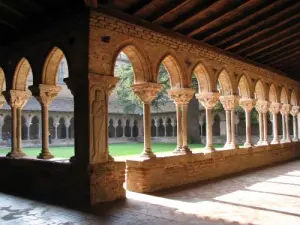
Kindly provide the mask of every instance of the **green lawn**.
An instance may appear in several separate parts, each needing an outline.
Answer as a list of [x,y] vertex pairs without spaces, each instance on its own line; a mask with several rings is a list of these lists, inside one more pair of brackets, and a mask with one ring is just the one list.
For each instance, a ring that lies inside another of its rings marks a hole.
[[[141,153],[143,149],[143,143],[123,143],[119,144],[111,144],[109,145],[110,153],[112,156],[122,156],[137,155]],[[55,157],[62,158],[69,158],[74,155],[74,147],[54,147],[50,148],[51,152]],[[156,153],[161,152],[171,152],[175,149],[176,145],[177,144],[163,143],[152,143],[153,151],[154,152]],[[23,149],[27,156],[36,157],[40,152],[40,148],[25,148]],[[202,144],[191,144],[189,145],[192,151],[199,151],[205,146]],[[5,155],[9,152],[9,148],[2,148],[4,149],[0,149],[0,155]],[[223,147],[223,145],[218,144],[220,145],[215,145],[215,147]]]

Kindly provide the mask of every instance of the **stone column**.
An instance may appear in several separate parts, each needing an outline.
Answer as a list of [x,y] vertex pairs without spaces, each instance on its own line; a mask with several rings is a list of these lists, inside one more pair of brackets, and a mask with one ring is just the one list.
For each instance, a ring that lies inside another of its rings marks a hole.
[[269,110],[272,114],[273,120],[272,126],[273,124],[273,141],[272,139],[271,144],[279,144],[280,142],[279,143],[278,132],[278,121],[277,116],[280,110],[281,106],[281,104],[279,103],[272,103],[269,108]]
[[218,102],[220,94],[215,92],[208,92],[210,93],[205,93],[201,94],[201,93],[195,95],[201,104],[205,107],[206,111],[206,145],[205,149],[210,151],[214,151],[215,149],[213,145],[212,136],[213,138],[212,125],[212,110],[216,103]]
[[114,133],[114,138],[117,138],[117,131],[118,123],[118,119],[114,119],[113,121],[113,125],[115,134]]
[[285,113],[283,109],[280,110],[280,111],[282,118],[282,138],[280,142],[283,143],[286,141],[286,128],[285,124],[286,126],[285,119]]
[[3,134],[2,133],[2,129],[4,125],[4,118],[2,115],[0,118],[0,142],[4,141],[3,140],[2,136]]
[[7,157],[21,157],[25,156],[25,154],[22,149],[21,142],[22,144],[22,135],[21,131],[22,127],[21,118],[21,111],[22,107],[26,104],[31,95],[30,91],[11,90],[5,93],[8,104],[11,106],[11,118],[12,116],[11,130],[12,134],[11,135],[11,152],[7,154]]
[[33,87],[31,88],[33,92],[35,97],[39,102],[41,104],[42,124],[42,148],[41,152],[37,157],[41,159],[49,159],[54,157],[51,153],[49,149],[49,122],[48,107],[51,103],[52,101],[57,95],[60,90],[59,86],[52,85],[40,84],[38,88]]
[[229,95],[227,96],[220,96],[220,100],[226,112],[226,117],[227,135],[227,139],[226,143],[224,147],[227,148],[234,148],[232,149],[238,148],[238,145],[236,144],[235,131],[235,110],[239,102],[240,98],[239,96],[233,95]]
[[55,135],[54,139],[56,139],[57,141],[58,137],[58,127],[60,124],[58,120],[56,118],[53,122],[53,125],[55,129]]
[[[174,151],[174,153],[185,154],[191,153],[191,151],[188,146],[187,135],[187,113],[188,105],[189,101],[193,98],[195,92],[194,89],[190,88],[181,88],[179,89],[172,89],[168,91],[169,97],[174,100],[175,104],[176,104],[177,124],[177,147]],[[181,143],[182,140],[182,145]]]
[[126,137],[125,133],[126,129],[126,119],[123,119],[122,122],[123,133],[122,137],[125,138]]
[[[156,128],[156,137],[159,137],[159,120],[157,117],[154,122],[156,122],[154,124]],[[151,123],[151,125],[152,125],[152,124]]]
[[157,94],[160,90],[162,86],[161,84],[146,82],[148,83],[142,83],[134,84],[133,83],[132,88],[135,94],[140,98],[143,103],[143,111],[144,131],[144,149],[142,154],[141,157],[145,157],[150,158],[155,157],[155,155],[152,151],[151,140],[151,116],[150,105],[153,100],[156,96]]
[[256,104],[256,110],[258,111],[259,115],[259,124],[260,138],[258,143],[256,144],[259,145],[267,145],[269,144],[267,138],[267,113],[269,109],[269,105],[270,105],[268,101],[260,100],[258,100]]
[[167,126],[167,119],[165,118],[163,119],[164,133],[164,137],[167,137],[167,128],[166,130]]
[[69,128],[71,124],[68,120],[67,122],[64,123],[66,124],[64,124],[66,128],[66,139],[70,139],[69,134]]
[[287,104],[283,104],[282,106],[282,110],[284,115],[285,131],[285,142],[291,142],[291,139],[289,133],[289,124],[288,117],[290,113],[291,109],[291,105]]
[[298,130],[297,121],[297,117],[299,110],[299,106],[292,106],[292,108],[290,112],[290,113],[293,117],[293,142],[295,142],[299,141],[298,136]]
[[256,103],[256,100],[248,98],[241,98],[239,104],[240,102],[241,107],[243,108],[245,112],[246,126],[246,140],[244,144],[244,147],[248,148],[253,146],[252,142],[251,125],[251,112]]
[[175,129],[176,123],[175,119],[173,119],[171,120],[172,132],[172,137],[175,137]]

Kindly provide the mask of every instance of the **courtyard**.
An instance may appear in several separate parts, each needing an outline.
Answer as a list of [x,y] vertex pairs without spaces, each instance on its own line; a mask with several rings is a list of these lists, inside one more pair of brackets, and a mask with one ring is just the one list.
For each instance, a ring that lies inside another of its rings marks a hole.
[[281,225],[283,224],[294,225],[300,224],[300,191],[299,187],[300,183],[300,161],[296,160],[285,164],[277,165],[236,176],[218,180],[214,180],[152,194],[143,194],[126,191],[127,199],[119,201],[114,204],[102,204],[95,207],[92,214],[85,213],[52,205],[5,194],[0,193],[0,224],[11,225],[35,224],[42,225],[47,224],[56,225],[63,224],[67,225],[96,224],[160,224],[164,225],[171,224],[185,224],[214,225],[229,224],[240,225],[244,224],[251,225]]

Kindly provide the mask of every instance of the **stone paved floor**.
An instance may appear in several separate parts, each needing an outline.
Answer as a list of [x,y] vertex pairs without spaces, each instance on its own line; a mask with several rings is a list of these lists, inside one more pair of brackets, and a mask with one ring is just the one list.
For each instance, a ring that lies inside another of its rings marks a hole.
[[63,208],[4,194],[0,194],[0,225],[19,225],[26,224],[39,225],[46,224],[53,225],[62,224],[66,225],[77,224],[153,224],[185,224],[199,224],[208,225],[231,224],[243,224],[296,225],[300,225],[300,160],[284,164],[229,178],[204,184],[197,184],[187,187],[159,193],[153,195],[149,195],[127,192],[127,200],[103,206],[94,210],[94,215]]

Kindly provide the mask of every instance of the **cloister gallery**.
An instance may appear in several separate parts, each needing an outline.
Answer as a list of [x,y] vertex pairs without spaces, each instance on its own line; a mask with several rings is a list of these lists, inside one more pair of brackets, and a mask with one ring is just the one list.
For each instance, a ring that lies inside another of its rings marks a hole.
[[[135,23],[96,9],[84,8],[53,24],[41,33],[33,35],[1,49],[0,62],[1,67],[0,76],[2,105],[8,104],[1,111],[2,132],[11,131],[11,148],[7,155],[0,157],[0,170],[6,171],[0,182],[0,186],[3,191],[12,191],[38,198],[46,198],[70,204],[90,205],[125,198],[124,182],[126,172],[126,189],[137,192],[151,192],[239,172],[248,169],[295,158],[300,156],[298,127],[300,122],[299,107],[299,82],[287,77],[283,73],[229,54],[220,49],[148,26]],[[125,56],[132,68],[134,79],[132,86],[127,91],[133,91],[143,104],[143,110],[136,114],[124,115],[115,99],[114,88],[118,85],[119,77],[115,72],[117,60]],[[139,156],[116,162],[109,152],[109,142],[139,141],[144,143]],[[163,87],[158,78],[158,71],[161,64],[166,68],[170,82],[170,88],[167,92],[170,100],[164,107],[165,111],[155,111],[151,104]],[[54,139],[70,139],[56,143],[63,145],[72,145],[74,140],[74,156],[70,159],[56,159],[49,146],[49,130]],[[152,152],[152,141],[176,142],[177,146],[173,151],[160,155]],[[41,151],[37,158],[27,157],[22,148],[22,139],[38,139],[42,141],[24,140],[23,143],[41,144]],[[189,146],[190,141],[189,132],[197,135],[206,147],[200,151],[193,151]],[[196,101],[198,105],[195,114],[188,114],[190,101]],[[258,124],[251,123],[251,112],[256,110]],[[68,76],[61,75],[62,63],[67,64]],[[190,87],[195,76],[198,88]],[[223,148],[215,148],[214,143],[224,144]],[[216,104],[221,104],[221,109],[215,109]]]

